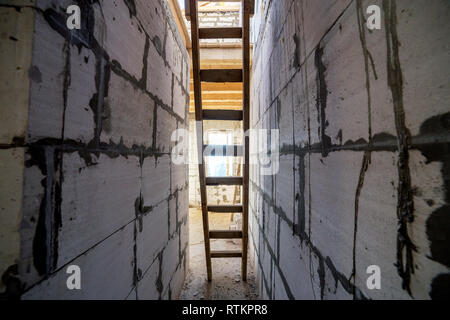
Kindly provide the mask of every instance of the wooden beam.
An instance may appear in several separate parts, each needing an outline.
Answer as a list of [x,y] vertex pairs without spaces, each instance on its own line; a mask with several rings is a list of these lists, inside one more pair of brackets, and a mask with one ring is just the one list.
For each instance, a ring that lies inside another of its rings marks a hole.
[[240,110],[242,107],[242,101],[240,100],[205,100],[204,102],[203,100],[203,105],[204,109],[207,107],[216,107],[216,109],[221,109],[222,107],[233,106],[240,106]]
[[[211,91],[203,90],[202,95],[202,100],[205,101],[215,101],[219,100],[232,101],[238,101],[242,102],[242,91]],[[190,93],[193,94],[193,92]]]
[[226,230],[215,230],[209,232],[210,239],[238,239],[242,238],[242,231]]
[[230,59],[202,59],[201,64],[201,68],[202,70],[207,69],[242,69],[242,60]]
[[207,177],[206,180],[206,184],[209,186],[238,186],[243,184],[243,178],[241,177]]
[[200,28],[199,31],[199,35],[200,39],[229,39],[233,38],[237,39],[242,38],[242,28],[234,27],[236,28],[222,28],[216,27],[218,28]]
[[198,166],[199,172],[200,192],[201,198],[202,216],[206,261],[207,275],[208,281],[212,280],[211,252],[209,234],[209,218],[207,207],[207,201],[206,180],[205,167],[203,155],[203,129],[201,90],[200,65],[200,53],[198,31],[199,26],[198,25],[197,0],[189,0],[191,17],[192,58],[194,87],[195,104],[196,126],[196,134],[197,140],[199,165]]
[[190,21],[191,16],[190,7],[190,0],[185,0],[185,15],[187,20]]
[[[221,109],[226,110],[242,110],[242,105],[240,106],[229,106],[221,107]],[[203,110],[215,110],[219,107],[215,106],[211,106],[205,105],[203,106]],[[190,107],[189,112],[191,113],[195,113],[195,109],[194,107]]]
[[238,213],[242,212],[242,205],[225,205],[221,206],[208,206],[207,208],[209,212],[220,213]]
[[243,112],[238,110],[203,110],[203,119],[206,120],[211,120],[230,121],[242,121],[243,119]]
[[183,17],[183,15],[180,9],[178,2],[178,0],[168,0],[171,9],[180,33],[182,37],[186,47],[188,50],[191,49],[191,43],[189,34],[185,23]]
[[[252,13],[252,6],[253,0],[242,0],[242,6],[243,10],[242,14],[243,28],[243,35],[242,39],[243,47],[243,106],[244,116],[243,127],[245,133],[250,129],[250,16]],[[244,140],[244,164],[243,177],[244,179],[242,204],[243,202],[242,227],[243,232],[242,245],[242,261],[241,265],[242,271],[242,277],[243,281],[247,281],[248,247],[248,227],[249,187],[249,164],[250,160],[249,155],[249,135],[245,135]]]
[[[243,88],[243,84],[241,83],[204,83],[203,82],[202,87],[203,92],[214,91],[239,91],[242,93]],[[191,88],[193,88],[193,82],[191,82]]]
[[201,70],[200,73],[200,77],[202,82],[214,82],[219,83],[234,82],[242,82],[243,77],[243,73],[241,69],[210,69],[206,70]]
[[211,254],[211,258],[240,258],[242,257],[242,253],[239,251],[212,251]]

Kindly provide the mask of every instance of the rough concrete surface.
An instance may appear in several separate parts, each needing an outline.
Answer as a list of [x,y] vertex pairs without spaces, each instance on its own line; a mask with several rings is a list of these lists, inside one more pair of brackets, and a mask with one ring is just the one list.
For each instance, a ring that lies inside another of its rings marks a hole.
[[[280,171],[272,176],[263,176],[258,165],[252,166],[250,181],[250,220],[252,256],[256,265],[259,290],[264,299],[435,299],[449,298],[449,182],[449,101],[448,70],[450,5],[448,1],[367,0],[339,1],[288,0],[284,1],[263,0],[258,2],[254,23],[255,46],[252,75],[251,124],[254,129],[280,129]],[[366,25],[368,5],[378,5],[381,9],[381,30],[369,31]],[[367,267],[377,265],[381,270],[381,290],[369,290],[366,285]]]
[[[10,192],[2,192],[2,215],[0,237],[8,237],[7,242],[2,239],[0,273],[3,281],[0,292],[8,298],[41,299],[172,299],[179,295],[187,267],[187,246],[188,186],[187,165],[176,166],[171,160],[171,136],[174,129],[187,127],[189,83],[185,76],[191,62],[166,0],[104,1],[62,0],[10,1],[0,2],[1,30],[1,131],[1,177],[10,184]],[[66,28],[66,7],[72,4],[80,5],[82,17],[81,29],[70,31]],[[68,290],[66,270],[71,264],[81,267],[82,290]]]

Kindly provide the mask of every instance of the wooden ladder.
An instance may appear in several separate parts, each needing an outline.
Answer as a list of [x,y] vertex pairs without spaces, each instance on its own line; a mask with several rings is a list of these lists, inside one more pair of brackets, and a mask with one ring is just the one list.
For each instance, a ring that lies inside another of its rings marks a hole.
[[[243,121],[243,131],[247,132],[249,128],[250,88],[250,17],[254,12],[254,0],[230,0],[226,2],[242,2],[242,27],[230,28],[199,28],[198,9],[198,0],[185,0],[185,10],[187,19],[191,21],[192,57],[194,89],[196,128],[198,151],[200,188],[207,274],[208,281],[212,281],[212,273],[211,258],[242,258],[241,268],[243,281],[247,280],[248,230],[249,150],[249,136],[244,134],[244,145],[208,146],[204,145],[203,136],[203,120],[232,121]],[[235,38],[242,39],[243,57],[243,69],[228,69],[200,70],[200,52],[199,43],[200,39],[223,39],[225,38]],[[234,82],[243,82],[243,110],[202,110],[202,82],[217,82],[221,83]],[[212,156],[217,154],[244,158],[244,169],[241,177],[206,177],[204,153],[205,148],[215,151],[207,155]],[[206,186],[218,186],[216,185],[237,186],[241,185],[243,189],[242,205],[225,205],[219,206],[208,205]],[[242,213],[242,231],[226,230],[209,230],[209,213]],[[210,239],[242,239],[242,250],[236,251],[211,251]],[[216,0],[208,2],[219,2]]]

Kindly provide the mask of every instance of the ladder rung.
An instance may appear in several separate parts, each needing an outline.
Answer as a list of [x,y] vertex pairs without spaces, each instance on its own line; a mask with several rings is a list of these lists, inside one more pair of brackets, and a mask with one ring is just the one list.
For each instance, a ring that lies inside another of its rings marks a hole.
[[242,232],[243,231],[227,230],[213,230],[215,231],[210,231],[209,234],[210,239],[241,239],[243,235]]
[[203,120],[213,120],[234,121],[242,121],[243,119],[243,111],[239,110],[203,110]]
[[216,82],[220,83],[233,82],[243,82],[243,74],[242,69],[206,69],[204,70],[200,70],[200,78],[202,82]]
[[221,185],[226,186],[234,186],[243,185],[243,177],[207,177],[206,180],[206,184],[209,186],[217,186]]
[[242,256],[242,252],[240,251],[211,251],[211,258],[241,258]]
[[207,156],[218,156],[237,157],[242,157],[243,155],[243,146],[241,145],[204,145],[204,155]]
[[224,205],[220,206],[207,206],[207,208],[208,212],[223,213],[242,213],[243,209],[242,205]]
[[242,28],[234,27],[230,28],[199,28],[199,38],[202,39],[228,39],[233,38],[237,39],[242,38]]

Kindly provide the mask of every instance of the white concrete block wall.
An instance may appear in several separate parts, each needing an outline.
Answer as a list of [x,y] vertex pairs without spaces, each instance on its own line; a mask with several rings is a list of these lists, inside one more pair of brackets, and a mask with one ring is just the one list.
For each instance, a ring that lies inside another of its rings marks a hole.
[[[25,80],[15,76],[1,78],[3,88],[10,87],[25,94],[26,98],[5,100],[15,112],[9,116],[18,123],[16,130],[6,132],[1,124],[2,175],[15,191],[15,205],[2,202],[2,209],[12,213],[2,224],[1,237],[8,237],[8,250],[2,248],[1,273],[7,281],[0,288],[2,295],[34,299],[176,299],[180,291],[187,268],[188,164],[177,166],[170,161],[173,144],[170,139],[173,130],[187,128],[188,90],[186,77],[190,60],[168,5],[165,0],[99,1],[88,5],[83,1],[75,1],[82,9],[82,29],[70,35],[64,27],[66,19],[65,7],[74,1],[37,0],[33,1],[11,1],[15,8],[0,3],[0,12],[9,36],[2,40],[2,62],[8,60],[18,64],[9,71],[25,70]],[[81,269],[82,289],[70,291],[66,286],[68,265],[78,265]],[[12,169],[22,187],[5,172]],[[17,164],[6,167],[14,158]]]
[[[275,176],[263,176],[258,166],[251,167],[250,200],[251,255],[257,267],[259,288],[263,299],[424,299],[449,297],[450,260],[449,235],[449,131],[448,40],[450,6],[448,1],[358,0],[353,1],[315,0],[256,1],[254,55],[252,75],[252,102],[251,123],[253,128],[280,129],[280,170]],[[368,31],[365,22],[367,7],[373,3],[381,7],[381,30]],[[381,290],[369,290],[366,284],[367,277],[366,268],[377,264],[381,269]]]

